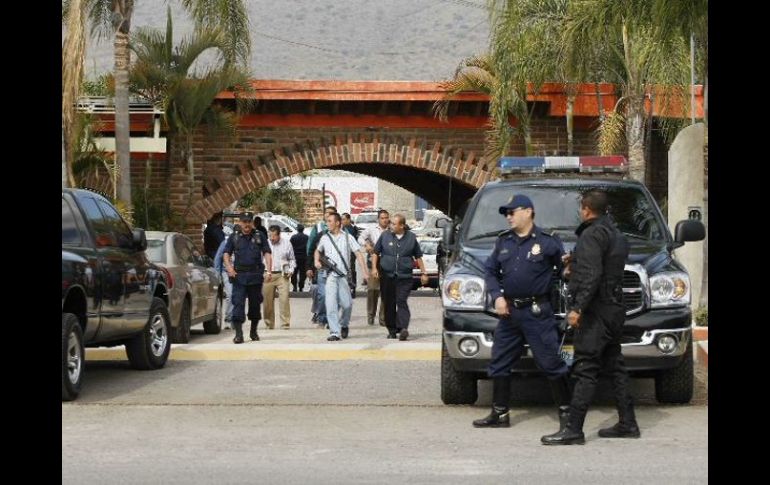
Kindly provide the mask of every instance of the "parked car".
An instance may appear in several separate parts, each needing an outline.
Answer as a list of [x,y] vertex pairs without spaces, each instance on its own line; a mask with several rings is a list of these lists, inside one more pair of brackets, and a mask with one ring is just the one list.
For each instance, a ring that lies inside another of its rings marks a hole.
[[420,226],[412,230],[417,236],[421,236],[441,238],[443,233],[442,227],[452,220],[439,210],[434,210],[426,209],[424,212],[424,216]]
[[219,316],[222,307],[223,297],[221,286],[221,277],[214,268],[212,259],[198,252],[190,238],[180,233],[172,232],[148,231],[146,252],[149,259],[167,272],[169,281],[168,304],[171,321],[171,336],[174,343],[189,343],[192,326],[202,323],[205,334],[218,334],[221,330],[221,320]]
[[[437,250],[440,238],[418,238],[419,243],[423,254],[423,261],[429,280],[428,287],[435,289],[439,288],[439,273],[437,261]],[[422,286],[421,279],[421,273],[416,261],[413,262],[413,291]]]
[[378,223],[378,209],[365,209],[355,216],[354,224],[359,227],[361,231],[365,230],[367,228],[376,226]]
[[[550,175],[548,159],[507,157],[501,160],[501,169],[520,170],[497,181],[490,181],[480,188],[472,199],[460,207],[458,220],[444,228],[444,242],[451,255],[442,286],[442,301],[444,306],[441,375],[441,399],[446,404],[473,404],[477,399],[477,380],[487,378],[486,370],[491,359],[493,338],[498,321],[493,302],[486,289],[484,264],[492,250],[498,235],[510,226],[497,210],[515,194],[527,195],[533,202],[536,212],[535,223],[545,230],[554,232],[562,239],[566,252],[574,248],[577,238],[574,232],[580,222],[579,209],[581,196],[587,189],[600,188],[607,192],[611,208],[609,212],[620,231],[627,235],[630,250],[623,275],[623,301],[626,311],[621,347],[627,368],[632,376],[655,378],[655,398],[662,403],[688,403],[693,395],[693,351],[690,300],[690,281],[686,269],[675,257],[673,251],[687,242],[705,238],[705,227],[697,220],[678,221],[673,237],[660,210],[646,187],[639,182],[621,179],[625,159],[621,157],[580,157],[577,176]],[[568,295],[566,284],[555,275],[551,298],[557,321],[563,321],[566,312]],[[514,374],[539,373],[528,352],[514,370]],[[574,355],[571,334],[567,333],[561,354],[564,361],[571,361]],[[532,165],[540,162],[539,173],[535,173]],[[562,157],[557,157],[555,167],[562,163]]]
[[171,346],[169,335],[170,321],[167,305],[167,280],[163,271],[149,261],[144,251],[147,245],[144,229],[131,229],[115,208],[105,197],[90,191],[74,189],[62,189],[62,401],[74,400],[81,391],[84,372],[84,347],[91,347],[124,345],[129,362],[133,368],[146,370],[162,368],[166,364]]
[[[277,225],[286,236],[290,237],[297,233],[297,226],[299,222],[288,216],[282,215],[275,215],[271,213],[265,213],[261,214],[263,226],[267,229],[272,225]],[[302,233],[309,234],[310,232],[310,228],[305,227]]]

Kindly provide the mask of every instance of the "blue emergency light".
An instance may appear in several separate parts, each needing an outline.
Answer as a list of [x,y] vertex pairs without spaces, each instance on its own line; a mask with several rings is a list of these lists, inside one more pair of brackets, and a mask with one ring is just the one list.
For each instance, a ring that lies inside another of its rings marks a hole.
[[624,156],[554,156],[550,157],[502,157],[496,165],[502,175],[517,173],[571,172],[625,172],[627,168],[627,162]]

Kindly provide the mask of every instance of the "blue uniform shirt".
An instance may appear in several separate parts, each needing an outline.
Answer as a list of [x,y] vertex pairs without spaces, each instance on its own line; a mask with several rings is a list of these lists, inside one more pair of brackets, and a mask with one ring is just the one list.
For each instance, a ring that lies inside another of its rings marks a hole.
[[494,248],[485,265],[486,270],[485,281],[489,292],[493,300],[501,296],[509,298],[523,298],[540,296],[550,294],[555,266],[561,272],[562,264],[561,257],[564,253],[563,245],[557,236],[544,232],[534,225],[532,231],[526,236],[520,237],[511,230],[504,231],[499,235]]
[[[235,264],[237,275],[235,280],[243,284],[253,284],[253,278],[247,278],[242,281],[241,275],[256,275],[260,281],[264,268],[262,260],[262,255],[271,252],[267,239],[262,235],[261,231],[253,230],[250,235],[239,234],[237,243],[235,243],[235,233],[228,238],[223,252],[235,257]],[[238,267],[252,266],[256,265],[256,271],[251,271],[245,272],[237,270]]]

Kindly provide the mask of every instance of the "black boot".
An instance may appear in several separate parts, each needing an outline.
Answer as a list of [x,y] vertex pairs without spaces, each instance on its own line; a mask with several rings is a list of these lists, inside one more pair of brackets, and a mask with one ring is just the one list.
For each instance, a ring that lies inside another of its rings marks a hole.
[[570,405],[565,406],[559,406],[558,411],[559,421],[560,425],[559,432],[563,431],[566,427],[568,423]]
[[585,438],[582,429],[585,418],[585,411],[582,412],[570,407],[566,426],[553,434],[541,437],[541,443],[545,445],[562,445],[585,444]]
[[493,404],[491,413],[487,417],[473,421],[473,426],[479,428],[485,427],[489,428],[510,427],[509,411],[508,407],[499,407]]
[[491,413],[485,418],[473,421],[473,427],[510,427],[509,409],[508,406],[510,400],[511,376],[505,376],[503,377],[495,377],[493,380],[493,404]]
[[612,426],[612,427],[600,429],[598,433],[600,437],[607,438],[639,438],[641,434],[637,424],[635,423],[628,425],[619,422]]
[[257,333],[257,323],[253,321],[251,321],[250,330],[250,339],[253,341],[259,341],[260,339]]
[[242,330],[242,323],[234,323],[232,324],[235,330],[235,336],[232,341],[236,344],[240,344],[244,342]]
[[607,438],[639,438],[641,434],[635,417],[635,413],[631,399],[628,398],[622,409],[618,405],[619,418],[619,422],[608,428],[600,429],[598,433],[600,437]]
[[569,414],[571,395],[568,379],[565,373],[565,375],[549,381],[554,402],[558,407],[558,413],[560,426],[559,431],[563,431],[566,427]]

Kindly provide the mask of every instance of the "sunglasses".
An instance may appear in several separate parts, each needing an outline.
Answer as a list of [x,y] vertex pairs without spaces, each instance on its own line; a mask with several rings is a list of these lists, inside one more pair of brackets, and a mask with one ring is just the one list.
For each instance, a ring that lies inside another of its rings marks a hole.
[[518,207],[518,208],[506,210],[505,215],[508,216],[512,215],[517,211],[527,209],[523,207]]

